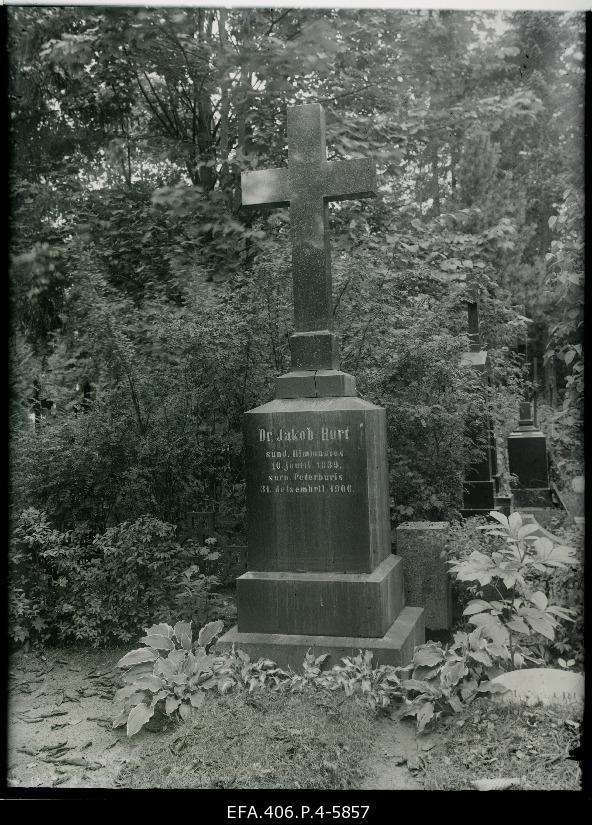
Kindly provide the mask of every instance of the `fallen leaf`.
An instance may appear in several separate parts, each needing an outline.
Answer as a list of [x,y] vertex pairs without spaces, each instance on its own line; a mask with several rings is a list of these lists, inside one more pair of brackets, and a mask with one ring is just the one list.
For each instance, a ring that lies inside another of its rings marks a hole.
[[43,745],[40,749],[40,751],[49,751],[59,749],[65,747],[67,744],[67,739],[62,741],[54,744],[49,744]]
[[88,763],[85,757],[81,756],[73,755],[68,756],[61,756],[56,758],[55,760],[49,759],[46,761],[54,761],[60,764],[88,767]]

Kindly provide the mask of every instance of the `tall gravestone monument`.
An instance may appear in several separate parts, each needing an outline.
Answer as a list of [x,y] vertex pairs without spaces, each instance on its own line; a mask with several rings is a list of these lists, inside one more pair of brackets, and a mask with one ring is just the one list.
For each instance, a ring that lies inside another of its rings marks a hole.
[[[484,446],[482,457],[467,468],[463,488],[463,507],[461,511],[464,516],[484,515],[496,509],[508,510],[510,506],[509,498],[500,494],[500,482],[497,459],[497,448],[493,424],[490,417],[486,415],[467,422],[468,433],[475,442]],[[482,348],[479,320],[479,307],[475,296],[471,296],[467,303],[468,327],[470,350],[462,355],[461,366],[478,370],[488,375],[488,352]]]
[[330,653],[329,665],[361,649],[372,649],[378,662],[396,664],[409,662],[415,645],[424,641],[423,608],[404,606],[402,560],[391,552],[385,410],[358,397],[353,376],[339,370],[339,344],[332,323],[332,295],[328,219],[328,201],[373,196],[376,188],[375,167],[370,159],[328,162],[326,157],[324,112],[318,103],[288,108],[288,168],[242,173],[242,193],[244,206],[290,206],[295,333],[290,338],[292,370],[276,379],[275,399],[244,414],[248,524],[248,572],[237,579],[238,623],[218,643],[222,648],[235,644],[254,657],[265,656],[284,666],[300,667],[306,652]]

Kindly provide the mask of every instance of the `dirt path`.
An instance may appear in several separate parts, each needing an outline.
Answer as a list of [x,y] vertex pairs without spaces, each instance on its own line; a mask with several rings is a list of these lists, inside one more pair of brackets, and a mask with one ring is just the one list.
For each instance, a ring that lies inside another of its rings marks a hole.
[[117,685],[113,666],[124,652],[111,650],[94,652],[65,650],[52,650],[42,655],[38,653],[18,654],[11,659],[9,670],[7,785],[14,787],[49,787],[53,786],[95,788],[116,787],[118,771],[124,763],[130,760],[141,746],[143,737],[128,741],[124,729],[112,730],[113,707],[112,698]]
[[397,722],[387,718],[376,721],[377,735],[372,753],[367,762],[367,771],[366,778],[359,789],[364,790],[419,790],[423,787],[414,774],[422,768],[422,743],[417,740],[414,722],[405,720]]

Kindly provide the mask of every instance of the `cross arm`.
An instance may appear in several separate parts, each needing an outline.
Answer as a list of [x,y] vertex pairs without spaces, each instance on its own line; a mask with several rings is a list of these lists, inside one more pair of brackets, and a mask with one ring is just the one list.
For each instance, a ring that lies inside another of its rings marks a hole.
[[371,158],[329,162],[326,166],[325,198],[332,201],[361,197],[372,197],[376,195],[377,184],[375,164]]
[[251,206],[266,205],[278,207],[283,206],[288,206],[290,202],[288,171],[285,167],[268,170],[241,172],[242,206]]

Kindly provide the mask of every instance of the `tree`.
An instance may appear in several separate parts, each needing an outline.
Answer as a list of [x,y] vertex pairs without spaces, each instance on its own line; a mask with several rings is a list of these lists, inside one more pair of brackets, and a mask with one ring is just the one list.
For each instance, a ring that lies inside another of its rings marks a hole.
[[[174,521],[199,495],[241,504],[240,416],[245,408],[265,398],[272,376],[287,369],[290,290],[286,212],[244,212],[240,206],[240,171],[285,164],[285,106],[320,99],[327,112],[329,158],[374,154],[379,172],[379,197],[373,202],[332,204],[336,323],[343,335],[344,362],[365,392],[388,407],[398,509],[440,518],[455,506],[446,481],[459,477],[474,447],[461,438],[461,421],[483,388],[463,381],[456,370],[468,287],[479,292],[485,338],[499,379],[497,418],[511,427],[510,409],[520,393],[519,370],[504,352],[521,326],[514,305],[527,303],[545,345],[546,324],[558,310],[559,277],[543,290],[554,215],[572,214],[581,188],[579,42],[582,18],[571,15],[518,15],[370,9],[233,9],[13,8],[9,10],[11,134],[15,157],[11,168],[11,270],[13,391],[15,408],[28,410],[32,398],[54,402],[35,440],[25,435],[17,450],[22,496],[45,496],[66,519],[79,519],[90,501],[96,525],[149,511]],[[569,265],[559,255],[554,274],[580,271],[581,260]],[[566,255],[574,243],[568,218],[561,239]],[[556,343],[567,358],[573,334]],[[63,462],[56,473],[55,444],[60,443]],[[569,185],[576,200],[560,208]]]

